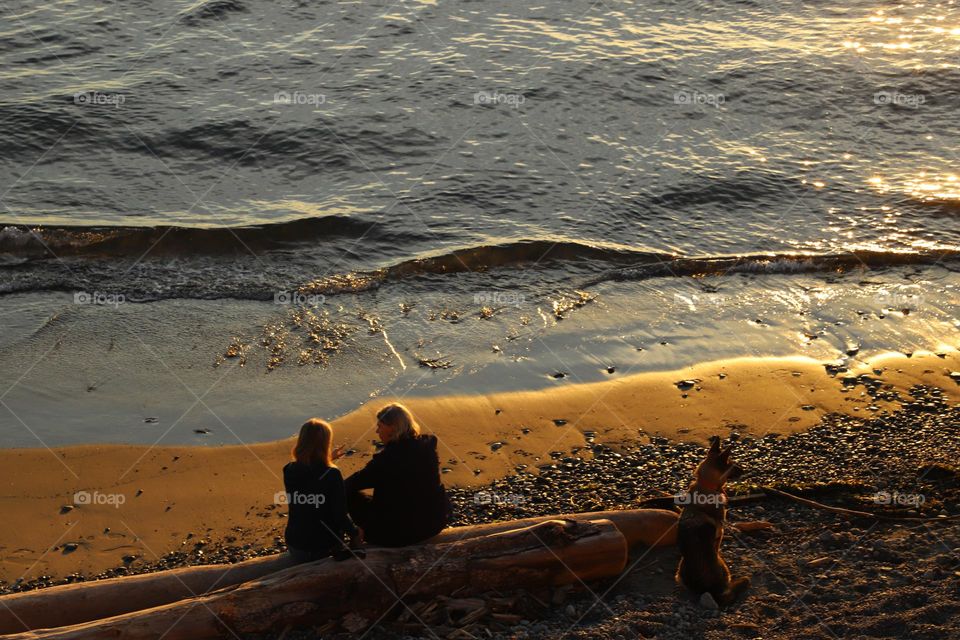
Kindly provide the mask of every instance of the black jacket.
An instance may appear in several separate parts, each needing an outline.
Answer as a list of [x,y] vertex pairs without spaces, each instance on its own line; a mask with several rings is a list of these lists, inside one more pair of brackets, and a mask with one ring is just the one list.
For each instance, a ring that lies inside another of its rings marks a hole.
[[350,476],[345,482],[347,494],[373,488],[372,513],[372,528],[377,531],[381,539],[387,537],[393,545],[412,544],[433,536],[448,524],[449,506],[444,486],[441,481],[436,436],[423,435],[388,442],[380,452],[376,453],[364,468]]
[[356,529],[347,512],[343,479],[339,469],[321,464],[307,465],[291,461],[283,468],[284,482],[288,504],[288,519],[285,535],[287,545],[304,551],[321,552],[333,550],[338,547],[345,533],[354,534]]

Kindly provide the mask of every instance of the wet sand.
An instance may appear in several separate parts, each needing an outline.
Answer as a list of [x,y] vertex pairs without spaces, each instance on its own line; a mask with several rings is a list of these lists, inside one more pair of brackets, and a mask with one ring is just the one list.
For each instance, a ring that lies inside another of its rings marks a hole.
[[[708,363],[677,371],[640,374],[599,383],[566,386],[535,392],[404,399],[428,431],[439,435],[446,484],[472,492],[499,479],[528,475],[546,465],[566,464],[562,458],[593,460],[600,444],[612,453],[663,437],[674,443],[702,443],[712,434],[759,438],[805,431],[833,412],[868,418],[904,407],[924,411],[924,405],[949,406],[960,400],[959,388],[949,374],[960,369],[958,354],[954,351],[942,354],[892,354],[872,360],[864,368],[829,372],[824,363],[806,359],[747,359]],[[19,579],[34,585],[86,578],[163,564],[165,558],[224,561],[275,550],[283,531],[285,507],[274,505],[275,494],[283,488],[279,473],[288,456],[291,440],[270,443],[212,448],[91,445],[65,448],[4,450],[0,462],[7,472],[0,504],[8,521],[18,523],[0,530],[0,577],[6,590]],[[337,440],[356,451],[339,465],[347,474],[361,466],[374,451],[373,413],[388,399],[378,399],[335,421]],[[942,388],[941,405],[911,398],[908,393],[916,384]],[[607,487],[594,487],[596,504],[609,504]]]

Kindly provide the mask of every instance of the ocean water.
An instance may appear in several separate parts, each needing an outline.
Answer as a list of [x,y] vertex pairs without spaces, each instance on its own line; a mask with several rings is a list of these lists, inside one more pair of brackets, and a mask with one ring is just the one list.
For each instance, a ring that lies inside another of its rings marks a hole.
[[[193,328],[174,335],[187,307],[204,335],[181,368],[202,370],[197,385],[237,362],[258,386],[310,384],[336,400],[318,409],[331,416],[375,394],[521,386],[603,378],[611,365],[621,373],[731,356],[801,354],[825,359],[958,346],[960,86],[960,9],[956,2],[572,1],[538,4],[502,1],[311,2],[242,0],[35,3],[13,0],[0,7],[0,340],[1,382],[30,407],[44,394],[42,379],[70,370],[97,382],[143,367],[163,375]],[[89,349],[111,331],[130,332],[153,351],[133,362]],[[89,419],[67,437],[51,426],[47,440],[126,439]],[[345,372],[367,371],[356,362],[380,362],[376,378],[344,391]],[[65,403],[88,392],[80,380],[57,395]],[[276,429],[251,426],[247,437],[274,438]],[[3,415],[0,428],[22,434],[18,421]],[[71,355],[58,344],[87,345]]]

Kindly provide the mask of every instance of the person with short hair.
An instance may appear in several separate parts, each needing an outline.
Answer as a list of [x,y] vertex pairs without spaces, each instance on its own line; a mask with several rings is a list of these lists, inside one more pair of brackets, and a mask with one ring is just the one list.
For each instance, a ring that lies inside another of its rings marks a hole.
[[[347,478],[345,485],[349,512],[363,532],[364,539],[371,544],[394,547],[418,543],[434,536],[447,526],[451,510],[444,486],[441,481],[436,436],[421,434],[420,428],[409,409],[399,403],[384,406],[377,414],[377,433],[384,446],[368,463],[364,468]],[[372,497],[362,492],[367,489],[373,489]]]
[[288,514],[285,537],[289,553],[295,562],[308,562],[344,551],[344,533],[350,536],[352,548],[358,548],[362,540],[361,534],[347,513],[343,476],[333,462],[342,456],[343,446],[333,450],[333,428],[323,420],[313,418],[302,424],[296,444],[292,450],[293,461],[284,466],[283,472]]

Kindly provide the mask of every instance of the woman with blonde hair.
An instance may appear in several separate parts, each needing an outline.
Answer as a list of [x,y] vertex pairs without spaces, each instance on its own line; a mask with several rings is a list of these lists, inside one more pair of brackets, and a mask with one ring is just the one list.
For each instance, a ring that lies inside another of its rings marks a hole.
[[352,548],[360,544],[360,534],[347,513],[343,477],[333,462],[342,455],[342,447],[334,450],[332,445],[333,435],[332,427],[323,420],[313,418],[302,424],[297,441],[291,452],[293,459],[283,470],[288,516],[285,534],[288,550],[295,562],[307,562],[344,551],[344,534],[350,535]]
[[[420,542],[437,534],[447,525],[449,514],[449,503],[441,480],[436,435],[423,435],[411,412],[403,405],[395,403],[383,407],[377,414],[377,433],[384,446],[363,469],[350,476],[345,483],[349,511],[354,520],[363,531],[364,537],[370,543],[385,546],[402,546]],[[362,492],[366,489],[373,489],[372,497]]]

